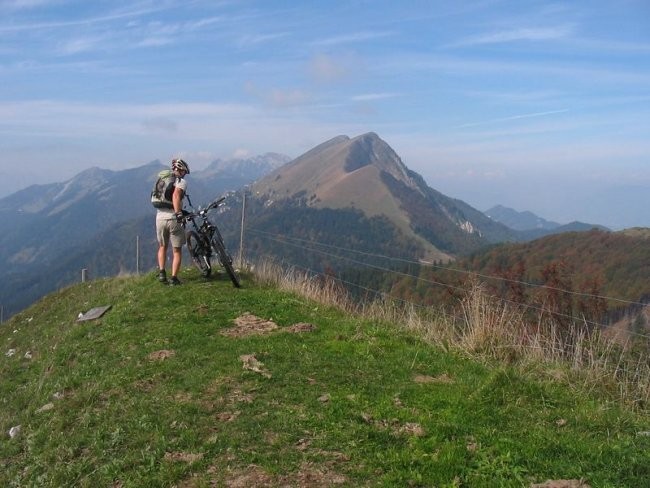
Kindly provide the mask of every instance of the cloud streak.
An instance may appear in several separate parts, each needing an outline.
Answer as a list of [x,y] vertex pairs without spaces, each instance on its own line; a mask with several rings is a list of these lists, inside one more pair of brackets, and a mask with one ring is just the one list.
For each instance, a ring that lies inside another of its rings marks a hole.
[[353,43],[366,42],[388,37],[393,36],[395,33],[391,31],[367,31],[363,32],[359,32],[313,41],[312,46],[320,47],[333,46]]
[[450,47],[459,47],[506,43],[524,41],[528,42],[535,41],[553,41],[568,38],[574,31],[576,26],[569,24],[549,27],[525,27],[514,29],[498,31],[466,38],[450,45]]
[[453,127],[453,129],[457,129],[488,125],[499,123],[507,122],[515,120],[535,118],[539,117],[543,117],[569,112],[569,109],[561,109],[559,110],[555,110],[531,113],[515,115],[506,117],[492,119],[484,121],[469,123],[467,123]]
[[160,6],[162,7],[153,7],[122,11],[118,11],[104,15],[73,20],[16,24],[4,25],[0,25],[0,33],[27,31],[39,31],[45,29],[51,29],[66,28],[76,26],[86,26],[92,24],[104,23],[131,17],[138,17],[167,9],[168,7]]
[[399,93],[390,93],[386,92],[384,93],[371,93],[356,95],[351,97],[351,100],[357,102],[361,102],[381,100],[399,97],[403,95]]

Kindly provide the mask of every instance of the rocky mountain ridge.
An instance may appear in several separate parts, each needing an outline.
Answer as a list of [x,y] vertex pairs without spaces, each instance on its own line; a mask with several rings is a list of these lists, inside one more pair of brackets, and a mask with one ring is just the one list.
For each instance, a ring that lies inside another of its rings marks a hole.
[[388,219],[405,237],[418,243],[424,252],[418,258],[447,260],[460,253],[466,252],[492,242],[516,239],[515,233],[506,227],[491,220],[482,213],[459,200],[448,197],[428,186],[422,177],[408,168],[391,147],[376,134],[371,132],[356,137],[338,136],[319,145],[256,182],[252,187],[253,195],[265,200],[267,208],[276,202],[298,199],[311,208],[358,209],[368,218],[381,217]]

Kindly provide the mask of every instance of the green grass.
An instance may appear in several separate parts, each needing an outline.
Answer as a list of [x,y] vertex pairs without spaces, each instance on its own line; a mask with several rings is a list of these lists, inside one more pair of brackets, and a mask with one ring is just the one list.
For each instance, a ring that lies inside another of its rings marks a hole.
[[[192,271],[183,273],[184,287],[163,287],[151,276],[123,278],[80,284],[50,295],[0,327],[0,486],[113,486],[118,487],[207,486],[527,486],[550,479],[583,479],[593,487],[646,487],[650,474],[650,423],[647,413],[600,400],[597,391],[584,392],[504,366],[481,364],[431,345],[393,324],[353,317],[337,309],[245,279],[243,288],[236,291],[224,277],[206,283]],[[246,312],[276,322],[280,329],[261,335],[231,337],[220,334]],[[77,314],[101,305],[113,305],[110,311],[96,321],[76,322]],[[240,356],[254,354],[271,377],[244,368]],[[312,332],[290,333],[287,328],[302,321],[316,325]],[[160,361],[150,354],[164,350],[174,354]],[[21,434],[10,439],[8,429],[21,424]]]

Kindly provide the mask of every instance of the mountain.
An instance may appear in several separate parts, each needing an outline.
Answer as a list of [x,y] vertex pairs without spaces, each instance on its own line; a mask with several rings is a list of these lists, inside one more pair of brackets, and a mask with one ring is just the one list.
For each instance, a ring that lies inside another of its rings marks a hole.
[[497,205],[484,212],[488,217],[509,227],[514,230],[525,231],[533,229],[539,229],[552,230],[558,228],[562,224],[546,220],[529,211],[519,212],[511,208],[500,205]]
[[[114,275],[122,271],[134,271],[136,236],[142,237],[141,248],[145,254],[141,260],[141,269],[149,269],[155,265],[153,222],[154,211],[149,198],[152,185],[158,172],[168,167],[157,160],[139,167],[121,171],[91,168],[82,172],[65,182],[30,186],[0,200],[0,211],[7,216],[5,230],[0,236],[0,303],[4,308],[5,316],[11,315],[44,294],[78,279],[82,268],[88,268],[90,277]],[[193,171],[188,178],[190,194],[194,205],[201,205],[228,191],[236,190],[252,182],[291,158],[277,154],[268,154],[248,159],[218,160],[202,171]]]
[[150,192],[151,180],[161,167],[157,162],[137,168],[118,172],[92,168],[81,173],[64,183],[32,186],[0,200],[0,210],[6,215],[16,216],[8,222],[10,232],[0,233],[0,263],[4,273],[23,271],[28,267],[40,267],[47,266],[68,248],[90,239],[94,235],[109,228],[119,222],[139,217],[147,212],[147,196]]
[[519,240],[526,241],[533,240],[548,235],[567,232],[582,231],[588,231],[592,229],[610,230],[603,226],[595,224],[590,224],[576,221],[564,225],[554,222],[546,220],[529,211],[519,212],[511,208],[497,205],[484,212],[489,217],[495,221],[501,223],[514,230],[518,231]]
[[241,180],[252,181],[256,180],[287,163],[292,159],[288,156],[276,153],[265,153],[265,154],[247,158],[218,159],[213,161],[208,167],[200,172],[201,177],[206,178],[215,178],[228,179],[237,178]]
[[[341,135],[319,145],[256,182],[251,189],[253,196],[264,201],[265,212],[272,212],[274,206],[283,209],[292,204],[315,210],[338,210],[355,213],[366,219],[378,219],[393,229],[393,234],[417,250],[407,256],[430,260],[448,260],[460,254],[470,252],[492,242],[515,239],[515,233],[503,225],[490,219],[482,213],[463,202],[446,196],[428,186],[421,176],[407,168],[392,148],[376,134],[371,132],[353,138]],[[358,236],[359,242],[368,242],[363,236]]]

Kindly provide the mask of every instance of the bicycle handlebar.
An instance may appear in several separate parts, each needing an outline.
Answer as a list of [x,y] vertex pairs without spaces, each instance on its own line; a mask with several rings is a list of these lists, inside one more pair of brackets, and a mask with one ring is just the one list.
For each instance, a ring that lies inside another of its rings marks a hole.
[[184,217],[191,218],[199,216],[203,216],[212,209],[216,208],[222,204],[222,203],[226,198],[225,196],[220,198],[210,203],[207,207],[203,209],[199,208],[198,212],[189,212],[183,209]]
[[205,211],[212,210],[210,209],[216,208],[224,201],[226,197],[224,196],[225,197],[220,197],[220,198],[212,202],[206,207]]

